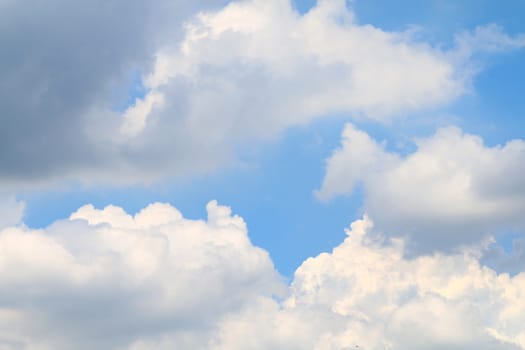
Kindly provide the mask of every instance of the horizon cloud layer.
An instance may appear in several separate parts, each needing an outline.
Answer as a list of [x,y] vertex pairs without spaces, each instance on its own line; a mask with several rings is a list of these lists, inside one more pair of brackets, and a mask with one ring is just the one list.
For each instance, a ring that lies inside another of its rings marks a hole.
[[167,204],[153,203],[132,217],[115,205],[99,210],[90,205],[83,206],[66,220],[58,221],[43,230],[32,230],[24,226],[9,227],[0,231],[0,325],[0,345],[5,349],[141,349],[250,349],[347,349],[356,347],[381,350],[453,348],[470,349],[525,349],[525,332],[522,326],[525,321],[525,272],[516,275],[500,274],[482,264],[469,252],[420,256],[415,259],[405,258],[404,240],[378,240],[371,221],[366,217],[353,223],[346,239],[331,252],[309,258],[298,268],[290,285],[286,286],[263,249],[253,246],[248,237],[245,223],[229,209],[213,201],[208,204],[208,221],[185,219],[178,210]]

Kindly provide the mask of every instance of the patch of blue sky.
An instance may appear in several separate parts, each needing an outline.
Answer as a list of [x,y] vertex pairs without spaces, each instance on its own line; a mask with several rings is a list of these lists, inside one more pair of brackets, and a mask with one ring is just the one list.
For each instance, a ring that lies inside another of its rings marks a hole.
[[142,99],[148,92],[148,88],[143,83],[143,71],[139,68],[135,68],[130,71],[122,81],[115,84],[111,89],[110,107],[112,111],[122,113],[129,107],[135,104],[137,99]]
[[503,271],[511,275],[515,275],[523,271],[523,257],[525,257],[525,238],[522,231],[516,230],[509,230],[499,236],[495,246],[490,247],[489,253],[484,256],[481,261],[484,264],[498,271]]
[[466,130],[482,136],[488,145],[502,144],[509,140],[518,138],[525,139],[525,105],[523,101],[525,90],[525,49],[500,55],[490,61],[476,78],[474,82],[474,90],[455,104],[453,112],[461,117],[460,126]]
[[497,1],[489,0],[430,0],[426,1],[410,0],[389,1],[379,0],[369,0],[361,1],[355,0],[350,5],[355,11],[358,23],[369,24],[391,31],[402,31],[414,27],[421,28],[421,33],[428,41],[444,45],[451,44],[453,39],[453,34],[479,26],[495,23],[503,27],[507,33],[512,34],[522,33],[524,25],[521,14],[525,13],[525,2],[518,0]]
[[308,12],[311,8],[315,6],[317,2],[316,0],[293,0],[292,5],[293,3],[294,8],[301,14]]
[[503,248],[504,252],[510,255],[514,253],[515,248],[514,246],[515,242],[516,242],[525,238],[523,234],[524,233],[519,231],[521,230],[508,230],[508,231],[500,235],[498,239],[498,244]]

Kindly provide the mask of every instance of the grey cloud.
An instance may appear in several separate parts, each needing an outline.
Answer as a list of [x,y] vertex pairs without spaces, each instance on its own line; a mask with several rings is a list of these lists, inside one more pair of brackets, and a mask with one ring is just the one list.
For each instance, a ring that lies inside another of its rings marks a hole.
[[[111,90],[123,85],[127,75],[137,69],[148,70],[159,47],[180,40],[183,20],[198,9],[206,8],[212,1],[141,1],[137,0],[79,1],[50,0],[25,3],[4,0],[0,5],[0,43],[3,53],[0,58],[0,124],[0,176],[4,183],[44,180],[110,167],[114,164],[119,151],[104,133],[112,134],[121,117],[109,110],[111,103]],[[218,6],[225,1],[217,1],[213,6]]]
[[483,252],[482,259],[483,263],[498,271],[506,272],[512,274],[520,273],[523,269],[525,265],[525,238],[517,238],[513,240],[510,251],[508,253],[500,244],[492,244]]
[[2,49],[5,53],[0,60],[0,73],[3,78],[0,84],[2,112],[1,147],[0,160],[2,164],[1,171],[4,178],[42,177],[70,171],[70,167],[79,166],[97,156],[84,132],[86,112],[95,105],[107,102],[106,94],[111,82],[118,81],[126,70],[137,64],[142,64],[147,57],[147,35],[144,31],[144,23],[148,18],[144,2],[136,1],[72,1],[37,1],[22,5],[18,2],[8,2],[0,13]]

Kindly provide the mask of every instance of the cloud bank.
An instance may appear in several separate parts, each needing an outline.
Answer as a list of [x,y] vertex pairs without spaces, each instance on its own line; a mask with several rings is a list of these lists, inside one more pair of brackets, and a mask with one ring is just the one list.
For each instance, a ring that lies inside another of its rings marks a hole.
[[114,206],[99,210],[87,205],[74,212],[68,220],[58,221],[43,230],[32,230],[22,225],[5,228],[0,233],[0,346],[4,349],[174,349],[349,349],[358,347],[364,349],[525,349],[525,296],[525,274],[499,274],[483,265],[469,253],[427,255],[407,260],[403,240],[377,240],[371,221],[366,217],[353,223],[344,242],[332,251],[303,261],[288,287],[283,283],[266,252],[250,243],[245,224],[240,217],[231,215],[231,210],[212,201],[207,205],[208,221],[185,219],[178,210],[166,204],[152,204],[133,216]]
[[[154,181],[158,178],[211,171],[235,159],[235,148],[242,144],[271,139],[287,128],[336,114],[384,121],[448,103],[467,91],[473,73],[471,58],[478,51],[501,51],[523,46],[523,37],[510,37],[493,25],[457,36],[455,47],[448,51],[430,45],[409,32],[388,32],[370,25],[359,24],[354,13],[343,0],[321,0],[304,16],[295,11],[289,0],[248,0],[227,2],[187,1],[115,1],[109,4],[97,0],[79,7],[62,0],[53,1],[21,7],[10,1],[1,3],[2,41],[6,54],[0,61],[0,103],[3,126],[0,133],[0,178],[5,186],[34,185],[67,179],[91,183],[121,184]],[[123,112],[111,108],[114,91],[125,90],[132,72],[142,72],[145,96],[139,97]]]

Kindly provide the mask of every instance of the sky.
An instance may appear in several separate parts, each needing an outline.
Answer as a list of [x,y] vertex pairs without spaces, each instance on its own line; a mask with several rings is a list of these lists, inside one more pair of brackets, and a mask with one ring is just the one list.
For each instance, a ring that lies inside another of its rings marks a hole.
[[494,1],[266,0],[38,1],[30,5],[0,0],[0,41],[4,54],[0,59],[0,137],[0,349],[353,349],[525,349],[525,114],[525,25],[522,20],[523,0]]

